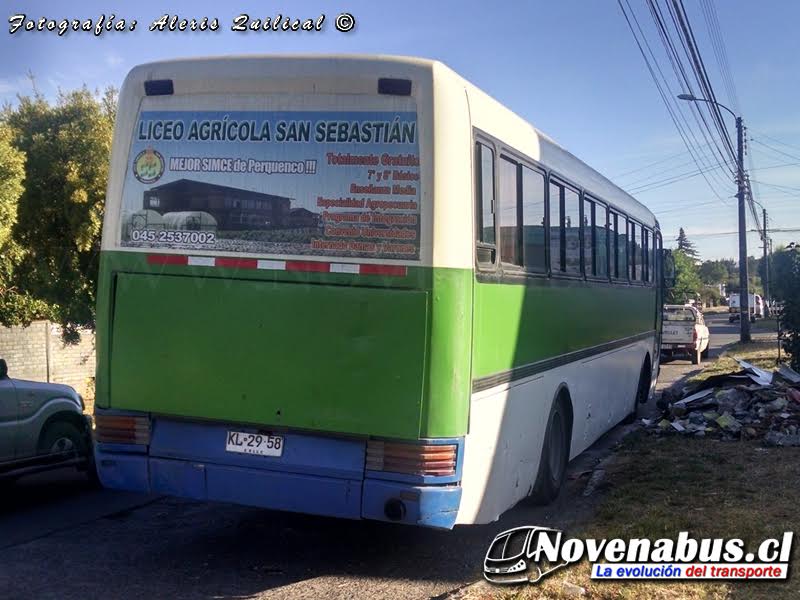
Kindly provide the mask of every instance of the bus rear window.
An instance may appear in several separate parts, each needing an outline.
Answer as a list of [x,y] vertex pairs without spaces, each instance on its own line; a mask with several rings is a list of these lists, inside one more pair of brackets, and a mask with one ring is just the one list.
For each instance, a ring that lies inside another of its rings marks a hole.
[[419,260],[420,239],[420,168],[416,112],[409,103],[401,110],[373,111],[142,111],[136,121],[123,191],[119,241],[123,247],[184,249],[195,251],[277,255],[304,255]]

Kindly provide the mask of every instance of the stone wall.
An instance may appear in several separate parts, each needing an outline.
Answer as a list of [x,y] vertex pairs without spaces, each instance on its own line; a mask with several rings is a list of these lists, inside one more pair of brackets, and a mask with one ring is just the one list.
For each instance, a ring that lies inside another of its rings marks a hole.
[[10,376],[15,378],[67,384],[73,387],[86,398],[94,398],[95,357],[95,334],[89,330],[81,331],[81,341],[75,345],[65,345],[61,339],[61,327],[48,321],[36,321],[27,327],[0,328],[0,358],[7,360]]

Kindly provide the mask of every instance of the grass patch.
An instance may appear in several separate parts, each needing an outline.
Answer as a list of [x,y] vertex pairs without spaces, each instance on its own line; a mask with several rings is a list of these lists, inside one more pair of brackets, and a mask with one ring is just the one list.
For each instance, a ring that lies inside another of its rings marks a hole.
[[778,355],[777,341],[771,340],[762,342],[738,343],[731,346],[715,361],[708,364],[704,370],[689,379],[689,383],[704,380],[710,376],[736,372],[742,369],[733,358],[744,360],[762,369],[771,370],[776,367]]
[[[677,538],[679,531],[687,531],[695,538],[739,538],[746,541],[746,551],[754,551],[762,540],[769,537],[780,539],[784,531],[797,531],[800,527],[800,485],[800,448],[763,449],[754,442],[723,442],[714,440],[648,436],[642,432],[625,443],[606,470],[610,488],[594,519],[580,530],[567,532],[569,536],[601,538]],[[571,597],[563,585],[565,581],[586,588],[585,598],[606,600],[647,598],[660,599],[765,599],[786,600],[800,597],[800,576],[796,575],[800,566],[800,555],[795,551],[788,582],[661,581],[595,581],[590,579],[590,564],[584,562],[555,573],[539,584],[505,589],[481,587],[474,598],[530,599]]]
[[771,318],[759,319],[754,323],[751,323],[751,331],[777,332],[777,319],[773,317],[769,317]]

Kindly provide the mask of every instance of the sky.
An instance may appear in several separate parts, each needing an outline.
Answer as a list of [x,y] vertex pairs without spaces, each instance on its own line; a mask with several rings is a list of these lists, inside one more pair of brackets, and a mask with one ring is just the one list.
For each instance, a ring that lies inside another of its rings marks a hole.
[[[49,97],[85,84],[94,89],[120,85],[129,69],[140,63],[177,57],[266,53],[342,53],[411,55],[441,60],[537,127],[585,162],[633,194],[658,216],[666,246],[672,245],[681,226],[705,259],[738,257],[735,188],[731,174],[719,169],[700,175],[667,112],[616,0],[519,1],[494,4],[471,0],[381,2],[353,0],[347,2],[273,1],[122,2],[86,0],[68,5],[59,0],[5,0],[5,30],[0,37],[0,103],[31,92],[30,73],[38,90]],[[800,19],[800,3],[790,0],[710,0],[716,7],[739,107],[745,123],[755,199],[767,209],[771,228],[800,228],[800,38],[795,30]],[[135,31],[93,34],[69,31],[63,37],[47,31],[10,31],[10,18],[18,13],[30,18],[98,20],[101,15],[139,21]],[[244,12],[253,18],[281,15],[305,19],[327,15],[322,32],[231,32],[234,17]],[[700,0],[684,0],[718,100],[731,106],[713,51]],[[218,18],[218,32],[150,32],[148,27],[165,13],[186,18]],[[653,44],[658,42],[643,0],[629,0]],[[355,27],[348,33],[336,31],[333,21],[342,12],[355,18]],[[775,246],[800,240],[799,231],[770,233]],[[756,232],[748,234],[748,254],[760,256],[760,238]],[[724,113],[731,137],[735,140],[732,118]],[[695,173],[673,184],[662,184]],[[748,229],[756,228],[749,216]],[[700,149],[710,155],[710,145]]]

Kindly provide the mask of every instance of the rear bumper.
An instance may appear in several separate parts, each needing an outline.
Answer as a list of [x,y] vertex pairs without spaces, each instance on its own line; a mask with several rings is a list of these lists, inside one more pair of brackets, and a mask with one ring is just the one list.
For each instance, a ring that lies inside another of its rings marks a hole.
[[456,481],[440,484],[411,480],[410,476],[398,475],[395,482],[387,472],[371,477],[365,470],[365,441],[284,432],[285,450],[281,458],[233,454],[225,451],[226,426],[155,419],[153,423],[151,446],[99,443],[95,445],[97,470],[103,486],[115,489],[163,494],[205,501],[220,501],[278,510],[353,519],[373,519],[438,528],[451,529],[455,523],[461,496],[461,485]]

